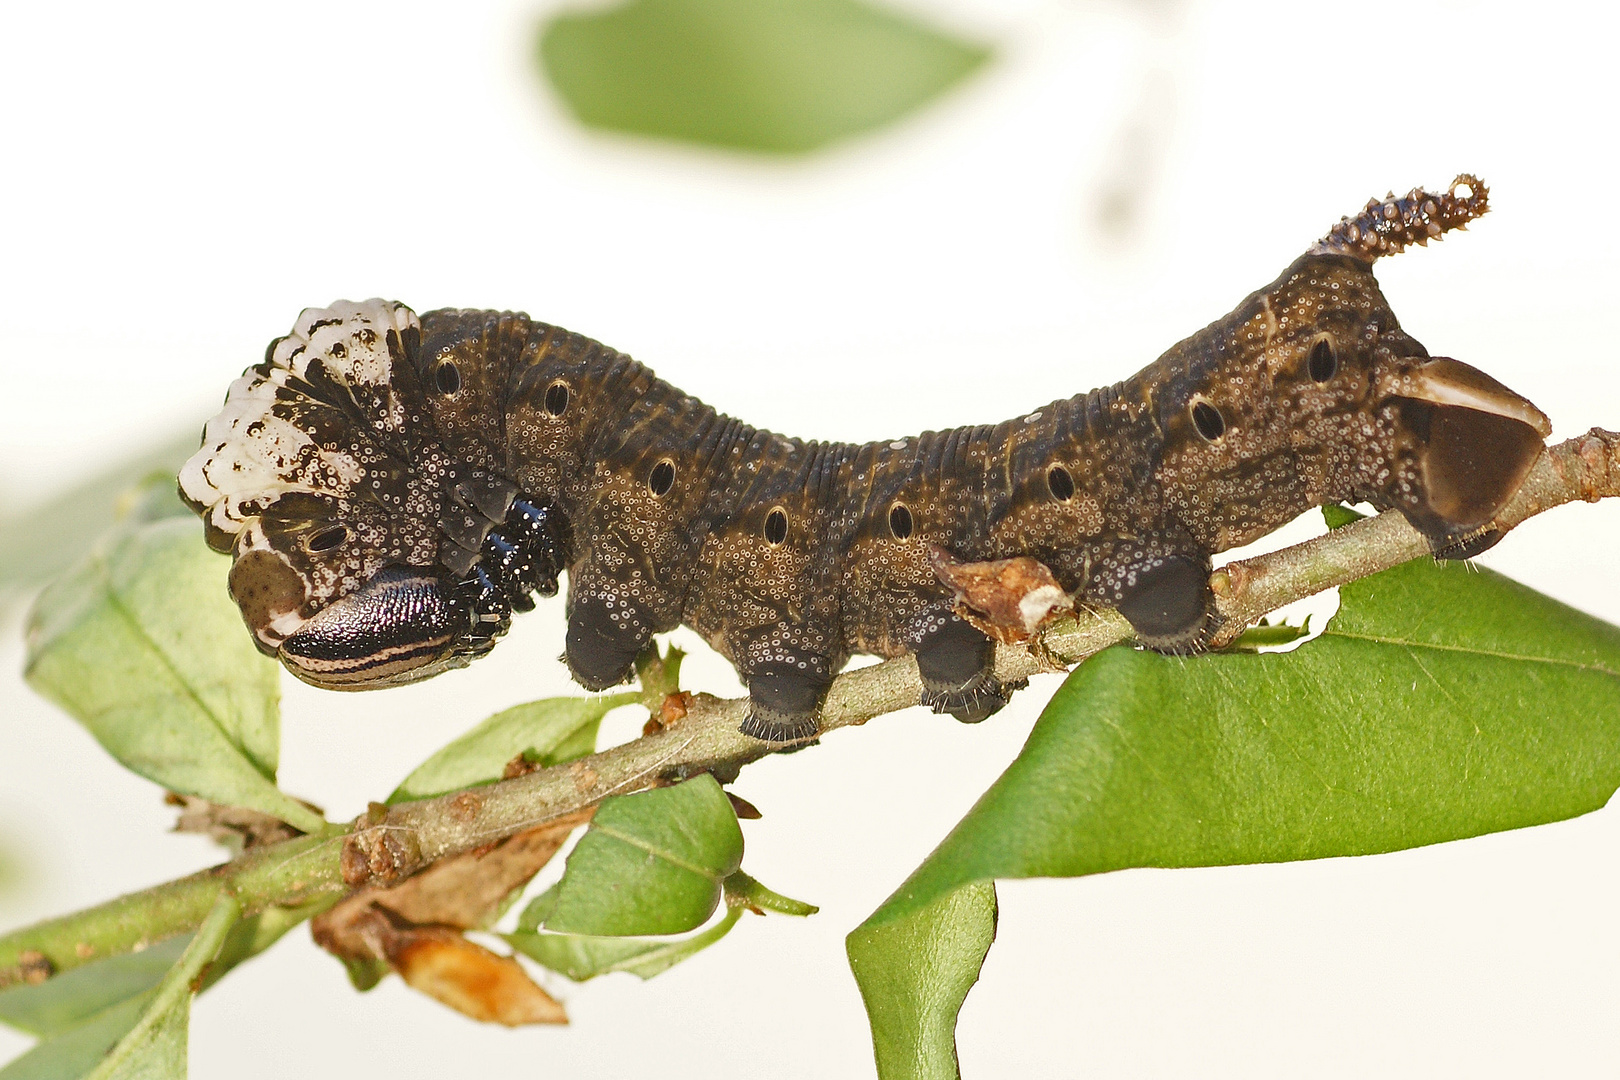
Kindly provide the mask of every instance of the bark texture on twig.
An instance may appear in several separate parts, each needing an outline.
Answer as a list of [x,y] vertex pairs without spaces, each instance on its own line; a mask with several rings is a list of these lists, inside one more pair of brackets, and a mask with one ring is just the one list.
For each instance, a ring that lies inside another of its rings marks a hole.
[[[707,770],[727,780],[743,766],[777,749],[738,732],[747,702],[697,694],[683,716],[667,710],[668,725],[640,739],[573,762],[432,800],[381,807],[355,822],[339,853],[331,839],[306,838],[253,849],[230,864],[0,937],[0,987],[139,947],[198,926],[222,888],[241,896],[246,912],[331,898],[352,887],[393,885],[436,861],[588,809],[608,796],[633,792]],[[1229,564],[1214,576],[1218,610],[1226,620],[1217,642],[1231,641],[1251,622],[1285,604],[1429,553],[1427,542],[1396,513],[1384,513],[1291,548]],[[1620,495],[1620,434],[1594,428],[1586,434],[1547,449],[1495,524],[1504,530],[1557,505]],[[1129,625],[1116,612],[1104,610],[1062,619],[1027,646],[1000,646],[996,662],[998,677],[1008,681],[1049,670],[1053,661],[1071,665],[1131,636]],[[823,734],[919,703],[922,688],[914,659],[906,657],[844,674],[834,681],[822,711]]]

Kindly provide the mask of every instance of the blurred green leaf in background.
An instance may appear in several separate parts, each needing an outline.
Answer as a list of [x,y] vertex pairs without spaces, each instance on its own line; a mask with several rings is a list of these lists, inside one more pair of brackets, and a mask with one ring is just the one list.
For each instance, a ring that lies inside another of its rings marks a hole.
[[587,126],[724,147],[783,154],[805,153],[890,123],[924,105],[986,62],[991,50],[926,25],[905,14],[856,0],[636,0],[607,10],[558,15],[543,26],[538,53],[545,75],[578,119]]
[[43,585],[73,563],[119,520],[147,521],[192,514],[178,499],[174,476],[181,464],[197,449],[198,435],[190,434],[131,456],[118,465],[79,484],[38,507],[13,513],[0,513],[0,597],[11,591],[29,591]]

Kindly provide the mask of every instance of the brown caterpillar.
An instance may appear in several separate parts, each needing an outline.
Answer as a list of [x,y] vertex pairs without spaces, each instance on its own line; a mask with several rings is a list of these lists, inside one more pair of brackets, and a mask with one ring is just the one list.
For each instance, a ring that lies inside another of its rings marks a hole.
[[1490,524],[1538,456],[1551,424],[1532,404],[1470,365],[1430,355],[1401,329],[1372,276],[1373,260],[1462,226],[1488,209],[1485,185],[1464,175],[1447,192],[1371,201],[1230,314],[1186,339],[1130,379],[1003,422],[862,445],[808,442],[752,428],[682,393],[627,357],[578,335],[510,313],[444,310],[422,314],[380,299],[308,310],[233,387],[178,480],[183,498],[204,518],[209,544],[235,556],[229,586],[261,648],[307,682],[339,690],[390,686],[429,676],[484,653],[535,593],[555,595],[559,571],[569,571],[567,662],[575,679],[593,691],[624,681],[652,635],[687,623],[734,663],[750,690],[749,735],[780,744],[812,738],[821,696],[852,653],[916,654],[929,706],[972,723],[1001,708],[1011,691],[993,678],[991,640],[957,616],[930,553],[967,563],[1032,555],[1080,602],[1118,608],[1148,647],[1196,652],[1216,629],[1208,581],[1211,554],[1247,543],[1324,501],[1363,501],[1402,512],[1443,558],[1468,558],[1500,538]]

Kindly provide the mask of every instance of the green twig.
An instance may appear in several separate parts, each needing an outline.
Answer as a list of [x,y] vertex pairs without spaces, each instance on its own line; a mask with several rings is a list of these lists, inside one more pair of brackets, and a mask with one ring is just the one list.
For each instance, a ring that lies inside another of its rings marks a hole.
[[196,930],[223,895],[235,897],[248,917],[271,907],[302,907],[328,897],[334,902],[347,892],[339,870],[342,833],[325,837],[306,837],[254,849],[227,863],[69,915],[42,922],[0,938],[0,987],[31,979],[29,973],[56,974],[105,957],[138,951],[175,935]]

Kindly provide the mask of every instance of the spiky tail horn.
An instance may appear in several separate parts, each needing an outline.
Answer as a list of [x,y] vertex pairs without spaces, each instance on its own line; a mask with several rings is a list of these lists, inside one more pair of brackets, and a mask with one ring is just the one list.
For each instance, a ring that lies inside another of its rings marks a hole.
[[1369,263],[1382,256],[1399,253],[1414,242],[1423,245],[1453,229],[1466,229],[1466,224],[1488,211],[1488,187],[1474,175],[1463,174],[1456,177],[1445,193],[1438,194],[1415,188],[1402,197],[1388,195],[1384,200],[1372,199],[1356,218],[1346,217],[1310,249],[1309,254],[1338,254],[1351,256]]

